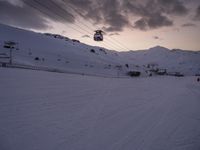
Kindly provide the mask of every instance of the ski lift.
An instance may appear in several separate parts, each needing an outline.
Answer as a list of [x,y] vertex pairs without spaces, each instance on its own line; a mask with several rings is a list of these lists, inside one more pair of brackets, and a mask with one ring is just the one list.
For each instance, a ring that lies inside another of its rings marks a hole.
[[103,31],[101,30],[96,30],[94,36],[94,41],[103,41]]

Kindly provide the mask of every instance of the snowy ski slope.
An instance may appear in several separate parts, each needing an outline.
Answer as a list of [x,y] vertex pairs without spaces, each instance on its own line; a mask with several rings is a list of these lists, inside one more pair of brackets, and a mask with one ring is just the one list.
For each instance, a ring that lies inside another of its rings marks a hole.
[[0,68],[0,87],[1,91],[0,98],[0,149],[3,150],[98,150],[200,150],[200,144],[200,86],[195,77],[188,77],[180,78],[164,76],[160,77],[125,79],[95,77],[79,75],[70,75],[40,71]]

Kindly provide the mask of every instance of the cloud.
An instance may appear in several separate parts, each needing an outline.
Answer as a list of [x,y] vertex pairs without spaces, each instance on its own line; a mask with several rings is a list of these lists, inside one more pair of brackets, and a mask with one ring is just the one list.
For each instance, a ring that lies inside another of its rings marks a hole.
[[66,2],[68,6],[70,5],[69,3],[73,1],[74,2],[70,4],[76,9],[76,12],[81,12],[81,16],[82,16],[86,19],[90,20],[96,25],[103,25],[103,27],[106,32],[121,31],[123,30],[123,28],[129,25],[130,25],[130,23],[127,17],[121,12],[122,6],[121,8],[120,0],[102,0],[100,1],[96,0],[90,1],[92,0],[87,0],[83,1],[88,5],[82,4],[84,5],[80,5],[77,1],[81,1],[79,0],[64,0],[64,2]]
[[196,14],[194,19],[200,21],[200,4],[196,10]]
[[22,7],[16,4],[15,5],[5,1],[0,1],[0,22],[2,23],[9,24],[22,27],[25,28],[42,29],[46,29],[50,27],[48,24],[48,21],[41,16],[34,10],[27,7]]
[[115,36],[120,35],[120,34],[116,32],[114,33],[110,33],[109,36],[114,36],[117,35]]
[[61,33],[61,35],[65,35],[67,33],[64,29]]
[[152,37],[157,40],[159,39],[161,39],[157,36]]
[[75,20],[74,16],[67,11],[60,7],[60,3],[58,2],[49,1],[45,0],[41,1],[37,0],[21,0],[23,1],[17,0],[7,0],[9,1],[2,0],[4,1],[0,1],[0,22],[5,24],[9,24],[17,26],[24,28],[38,29],[42,30],[47,29],[50,27],[48,22],[47,19],[64,23],[69,22],[73,23]]
[[20,0],[0,0],[6,2],[7,2],[15,6],[19,6],[22,7],[23,6],[23,2]]
[[153,36],[153,39],[158,40],[164,40],[158,36]]
[[180,32],[180,29],[178,28],[174,28],[173,31],[178,32]]
[[166,26],[172,26],[173,24],[173,20],[168,17],[171,16],[183,16],[188,14],[188,10],[181,1],[177,0],[167,0],[169,1],[163,0],[150,0],[145,3],[140,3],[134,2],[130,0],[127,0],[125,4],[124,4],[128,11],[129,12],[138,16],[141,18],[134,22],[134,28],[136,28],[142,30],[147,30],[154,29]]
[[53,0],[22,0],[24,2],[25,6],[25,8],[28,7],[35,8],[33,9],[37,10],[38,14],[43,16],[54,21],[64,22],[64,23],[68,22],[73,23],[75,22],[75,16],[70,13],[69,11],[64,8],[62,2],[58,0],[57,1]]
[[[109,27],[105,28],[104,29],[108,32],[118,31],[122,31],[124,27],[129,27],[133,26],[138,29],[143,30],[147,30],[159,28],[165,26],[172,26],[173,24],[173,20],[168,17],[170,15],[183,16],[188,14],[188,10],[185,6],[183,2],[179,0],[170,0],[166,2],[166,0],[142,0],[144,1],[138,0],[133,1],[131,0],[125,0],[121,1],[117,0],[112,0],[108,1],[107,0],[103,0],[100,5],[101,6],[94,9],[98,12],[96,13],[90,13],[94,18],[94,14],[97,16],[102,16],[98,18],[100,23],[102,19],[104,24],[105,23],[109,25]],[[128,18],[131,16],[136,16],[140,18],[134,22],[134,25],[132,25],[132,21]],[[97,8],[102,8],[100,9]]]
[[106,32],[118,32],[123,31],[123,29],[127,27],[130,28],[134,27],[134,28],[142,30],[148,30],[171,26],[173,25],[174,20],[172,20],[173,16],[183,16],[187,15],[189,11],[185,5],[183,0],[130,0],[69,0],[5,0],[0,0],[0,20],[5,23],[17,25],[22,27],[39,29],[43,29],[48,28],[48,19],[58,22],[66,23],[75,23],[76,19],[81,16],[86,20],[90,20],[94,25],[103,26]]
[[190,23],[186,23],[181,25],[183,26],[181,27],[196,27],[196,24]]
[[164,13],[177,15],[181,16],[179,15],[184,15],[188,14],[189,11],[184,4],[183,1],[177,0],[166,0],[168,1],[164,0],[158,0],[158,3],[159,5],[162,9]]
[[90,38],[90,36],[88,35],[83,35],[82,38]]
[[159,28],[165,26],[171,26],[173,25],[173,21],[168,19],[166,16],[163,16],[159,14],[155,14],[152,18],[152,16],[146,17],[144,17],[136,21],[134,27],[135,28],[142,30],[146,30]]

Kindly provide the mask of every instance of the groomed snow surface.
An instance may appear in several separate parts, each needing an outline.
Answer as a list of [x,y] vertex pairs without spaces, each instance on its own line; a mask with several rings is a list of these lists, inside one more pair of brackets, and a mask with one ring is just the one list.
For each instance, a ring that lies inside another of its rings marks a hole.
[[126,79],[108,78],[63,74],[38,71],[0,68],[0,150],[200,150],[200,83],[196,81],[196,77],[187,77],[179,78],[166,76]]

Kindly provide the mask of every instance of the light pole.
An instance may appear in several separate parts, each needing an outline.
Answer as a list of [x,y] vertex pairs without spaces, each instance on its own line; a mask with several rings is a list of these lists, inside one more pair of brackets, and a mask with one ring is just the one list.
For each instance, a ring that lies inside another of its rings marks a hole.
[[12,51],[14,47],[16,44],[15,42],[11,41],[6,41],[5,44],[7,46],[10,48],[10,52],[9,53],[10,57],[10,61],[9,62],[11,66],[12,64],[12,59],[13,55],[12,57]]

